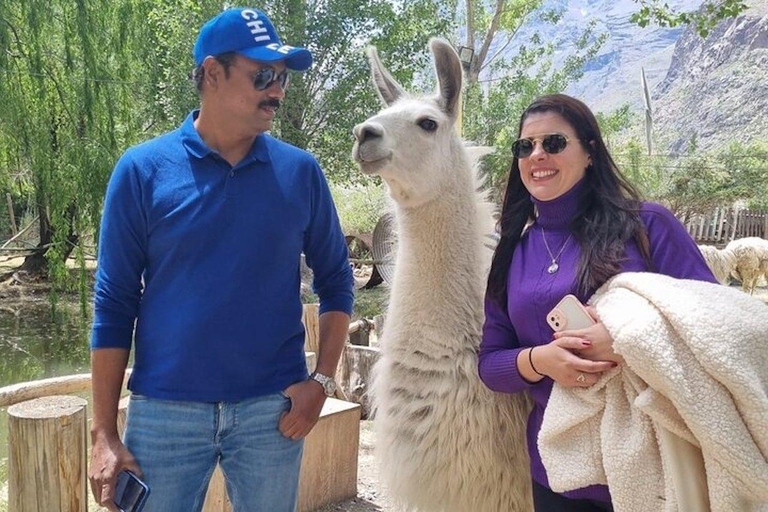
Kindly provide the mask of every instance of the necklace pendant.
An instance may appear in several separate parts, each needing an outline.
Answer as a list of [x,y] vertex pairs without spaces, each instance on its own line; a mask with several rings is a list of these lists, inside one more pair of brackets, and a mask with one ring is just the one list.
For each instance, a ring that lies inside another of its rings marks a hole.
[[551,265],[549,266],[547,270],[549,274],[553,274],[557,272],[559,270],[559,266],[557,262],[554,260],[553,260]]

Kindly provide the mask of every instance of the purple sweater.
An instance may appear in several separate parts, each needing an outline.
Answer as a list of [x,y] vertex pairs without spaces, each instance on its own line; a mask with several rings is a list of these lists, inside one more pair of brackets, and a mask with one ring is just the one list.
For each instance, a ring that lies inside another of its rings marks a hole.
[[[516,360],[518,353],[525,348],[550,343],[553,332],[546,322],[545,316],[565,294],[575,294],[584,304],[594,291],[587,294],[579,293],[575,277],[580,253],[579,245],[571,237],[558,259],[559,271],[551,275],[547,271],[551,261],[543,240],[543,233],[553,254],[557,255],[569,235],[568,225],[576,212],[578,184],[564,195],[551,201],[543,202],[533,199],[538,211],[536,222],[523,236],[515,249],[508,275],[507,307],[506,311],[487,297],[485,303],[485,320],[479,355],[479,374],[484,383],[491,389],[498,392],[513,393],[528,389],[534,401],[534,407],[528,419],[527,436],[533,480],[549,488],[547,476],[537,448],[537,439],[546,406],[554,381],[546,377],[534,385],[525,380],[518,371]],[[680,222],[663,206],[644,202],[640,215],[648,234],[654,272],[678,278],[717,282],[694,242]],[[626,259],[621,272],[648,271],[648,266],[633,240],[627,244]],[[597,500],[611,502],[607,486],[596,485],[564,493],[568,498]]]

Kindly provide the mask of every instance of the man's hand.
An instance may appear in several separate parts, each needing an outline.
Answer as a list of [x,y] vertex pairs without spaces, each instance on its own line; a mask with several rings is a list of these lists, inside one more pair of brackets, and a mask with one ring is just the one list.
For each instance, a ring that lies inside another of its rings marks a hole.
[[117,475],[123,470],[129,470],[141,477],[141,470],[136,460],[123,444],[116,433],[108,435],[93,433],[92,438],[92,452],[89,470],[89,478],[92,492],[97,503],[113,512],[118,511],[113,502]]
[[291,409],[280,418],[279,429],[282,435],[293,440],[298,440],[307,436],[318,420],[326,397],[320,384],[313,380],[307,380],[289,386],[285,391],[291,401]]

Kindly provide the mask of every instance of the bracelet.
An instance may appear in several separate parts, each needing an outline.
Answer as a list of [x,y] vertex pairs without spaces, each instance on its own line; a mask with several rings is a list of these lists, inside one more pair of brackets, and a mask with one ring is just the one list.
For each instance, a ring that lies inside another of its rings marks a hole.
[[531,368],[537,375],[544,377],[546,377],[546,375],[539,372],[538,372],[533,364],[532,358],[532,354],[533,350],[536,347],[531,347],[529,350],[529,355],[528,357]]

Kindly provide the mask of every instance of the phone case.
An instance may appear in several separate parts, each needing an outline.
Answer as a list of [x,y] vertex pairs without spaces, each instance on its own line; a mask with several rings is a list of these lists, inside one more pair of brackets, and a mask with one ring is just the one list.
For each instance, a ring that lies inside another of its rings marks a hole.
[[149,487],[135,475],[131,471],[124,470],[118,476],[115,491],[115,504],[120,512],[141,512],[145,504],[150,492]]
[[595,322],[586,309],[574,295],[568,294],[548,313],[546,320],[552,329],[556,332],[567,330],[573,330],[585,328],[595,324]]

